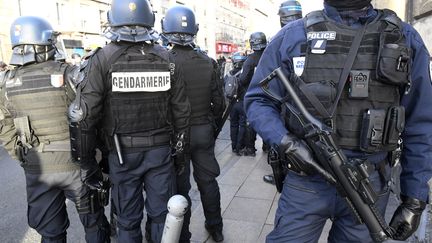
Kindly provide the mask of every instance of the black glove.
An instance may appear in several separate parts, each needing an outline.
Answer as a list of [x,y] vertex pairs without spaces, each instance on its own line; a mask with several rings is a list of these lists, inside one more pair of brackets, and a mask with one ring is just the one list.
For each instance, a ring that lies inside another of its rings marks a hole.
[[175,142],[173,150],[174,150],[174,154],[173,156],[177,175],[181,175],[184,171],[186,162],[186,154],[189,147],[188,137],[186,132],[182,132],[177,134],[175,138]]
[[90,189],[95,190],[101,190],[103,186],[103,176],[101,171],[96,161],[91,161],[93,162],[82,162],[80,166],[80,169],[81,181],[89,187]]
[[102,172],[106,174],[109,174],[109,164],[108,157],[106,157],[102,155],[102,157],[100,161],[99,162],[99,166]]
[[426,203],[417,199],[416,199],[401,195],[402,203],[397,209],[394,214],[391,220],[390,225],[393,231],[393,240],[405,240],[415,232],[419,225],[422,213],[425,208]]
[[312,174],[314,171],[313,167],[309,164],[313,163],[317,164],[310,149],[307,145],[303,140],[298,138],[294,135],[286,134],[282,139],[280,143],[279,148],[280,154],[285,154],[285,160],[287,160],[288,168],[296,172],[300,173],[302,172],[306,174]]

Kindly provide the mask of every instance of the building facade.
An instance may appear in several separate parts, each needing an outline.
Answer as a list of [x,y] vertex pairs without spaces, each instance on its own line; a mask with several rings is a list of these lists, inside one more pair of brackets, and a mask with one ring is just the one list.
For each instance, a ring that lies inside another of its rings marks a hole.
[[109,0],[40,0],[36,1],[32,0],[0,0],[0,19],[2,23],[0,30],[0,58],[8,64],[11,53],[11,46],[9,34],[11,24],[16,17],[27,15],[39,16],[48,20],[52,25],[54,29],[61,32],[60,40],[58,44],[58,48],[64,51],[65,58],[67,58],[73,53],[85,54],[85,51],[105,44],[105,39],[100,34],[104,25],[106,25],[106,15],[109,8]]
[[[155,29],[161,33],[161,20],[169,7],[180,4],[190,7],[195,12],[199,28],[196,42],[201,49],[207,51],[210,56],[214,58],[220,55],[228,56],[234,51],[244,51],[249,49],[248,40],[250,33],[260,30],[270,36],[278,31],[277,11],[280,1],[270,0],[255,1],[251,0],[213,0],[209,1],[195,0],[150,0],[156,15]],[[15,18],[25,15],[33,15],[42,17],[48,20],[56,30],[62,32],[59,48],[64,49],[66,58],[73,53],[85,54],[86,50],[92,49],[106,44],[105,38],[101,35],[107,22],[106,16],[111,0],[0,0],[0,19],[2,23],[0,30],[0,58],[6,62],[10,60],[11,48],[9,33],[10,25]]]
[[190,8],[195,12],[196,18],[199,25],[199,31],[196,40],[197,45],[202,49],[208,52],[211,57],[215,58],[222,55],[227,56],[236,51],[244,51],[249,49],[248,39],[251,32],[260,31],[272,36],[278,29],[277,10],[280,3],[273,0],[263,0],[259,1],[247,0],[215,0],[211,1],[193,0],[167,0],[157,1],[151,1],[156,12],[156,23],[155,28],[160,31],[160,19],[162,19],[168,8],[178,4],[184,5]]

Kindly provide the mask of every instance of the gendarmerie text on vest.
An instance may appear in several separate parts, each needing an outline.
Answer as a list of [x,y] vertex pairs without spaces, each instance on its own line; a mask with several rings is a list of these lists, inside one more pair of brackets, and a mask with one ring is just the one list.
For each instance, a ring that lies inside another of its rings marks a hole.
[[170,88],[170,72],[116,72],[112,74],[112,88],[114,92],[146,92],[165,91]]

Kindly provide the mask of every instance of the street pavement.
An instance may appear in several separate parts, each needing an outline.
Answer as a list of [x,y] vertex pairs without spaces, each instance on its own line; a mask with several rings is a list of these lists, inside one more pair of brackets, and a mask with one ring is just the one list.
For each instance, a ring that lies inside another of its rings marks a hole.
[[[221,205],[223,216],[225,243],[258,243],[265,242],[265,236],[273,229],[273,222],[279,196],[275,187],[262,181],[262,176],[271,173],[271,168],[267,165],[265,153],[261,151],[262,141],[258,138],[256,144],[257,152],[256,157],[235,156],[231,151],[229,136],[229,128],[227,123],[216,142],[215,152],[221,168],[221,174],[218,178],[221,194]],[[5,151],[1,149],[0,154],[0,243],[29,243],[40,242],[40,236],[33,230],[28,227],[26,216],[26,199],[24,173],[19,165],[8,157]],[[194,183],[190,193],[192,200],[192,207],[191,230],[193,243],[213,242],[204,227],[204,216],[197,187]],[[69,217],[71,222],[68,232],[68,242],[79,243],[84,241],[84,232],[72,202],[67,201]],[[386,216],[387,222],[398,204],[393,195]],[[318,243],[326,242],[328,232],[331,224],[329,220]],[[428,235],[431,231],[432,224],[428,224]],[[412,242],[432,242],[429,237],[429,240]],[[105,213],[109,216],[109,206]],[[142,226],[144,233],[144,220]]]

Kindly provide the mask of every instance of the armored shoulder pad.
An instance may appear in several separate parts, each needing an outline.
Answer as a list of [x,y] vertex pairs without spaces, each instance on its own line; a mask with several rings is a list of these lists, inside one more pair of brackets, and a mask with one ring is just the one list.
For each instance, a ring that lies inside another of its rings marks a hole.
[[398,27],[400,30],[402,27],[402,21],[397,15],[394,11],[387,9],[383,9],[383,20]]
[[78,68],[72,68],[70,72],[72,83],[76,86],[81,83],[84,79],[86,74],[85,74],[84,70],[85,70],[89,63],[90,58],[96,54],[102,48],[98,47],[97,48],[93,50],[83,57]]
[[206,52],[199,48],[194,48],[194,50],[198,53],[203,55],[208,56]]
[[96,54],[100,49],[102,49],[101,47],[97,47],[97,48],[93,50],[87,54],[81,59],[83,60],[87,60],[92,56]]
[[326,19],[322,10],[317,10],[319,11],[313,11],[306,15],[304,19],[305,25],[306,29],[307,28],[318,23],[320,23],[326,21]]

